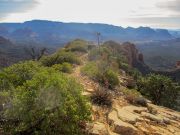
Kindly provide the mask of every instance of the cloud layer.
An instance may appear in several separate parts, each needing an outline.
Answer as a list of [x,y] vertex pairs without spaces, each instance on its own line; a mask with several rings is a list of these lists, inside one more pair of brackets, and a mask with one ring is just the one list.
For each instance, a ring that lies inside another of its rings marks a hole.
[[135,27],[142,26],[147,26],[169,28],[180,28],[180,23],[178,23],[180,19],[180,0],[0,0],[0,22],[21,22],[29,20],[37,19],[58,21],[69,22],[82,22],[105,23],[117,25],[126,27],[127,26],[131,26]]
[[157,5],[159,8],[163,8],[169,10],[177,12],[179,15],[180,13],[180,0],[170,0],[172,1],[169,0],[165,2],[161,2],[157,3]]
[[1,19],[8,16],[9,14],[14,13],[18,13],[25,12],[35,7],[38,3],[36,0],[0,0],[0,19]]

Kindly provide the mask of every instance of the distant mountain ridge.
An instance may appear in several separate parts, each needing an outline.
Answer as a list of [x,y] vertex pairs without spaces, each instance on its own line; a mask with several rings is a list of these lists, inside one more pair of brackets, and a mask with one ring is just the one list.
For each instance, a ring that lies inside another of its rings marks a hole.
[[115,26],[106,24],[90,23],[69,23],[57,22],[38,20],[32,20],[34,21],[29,21],[22,23],[0,23],[0,35],[9,38],[14,41],[30,41],[54,45],[67,42],[74,39],[79,38],[87,40],[94,41],[96,40],[96,32],[100,32],[101,34],[101,39],[102,41],[113,40],[120,42],[129,41],[139,41],[164,40],[171,39],[174,37],[167,31],[169,30],[161,29],[153,29],[149,27],[144,27],[134,28],[130,27],[124,28],[119,26]]

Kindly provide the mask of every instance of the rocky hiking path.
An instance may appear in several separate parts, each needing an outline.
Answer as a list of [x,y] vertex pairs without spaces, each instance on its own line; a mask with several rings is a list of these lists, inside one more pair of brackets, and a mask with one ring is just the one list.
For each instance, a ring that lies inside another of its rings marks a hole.
[[84,90],[83,95],[91,95],[94,90],[99,87],[98,83],[94,82],[87,77],[88,76],[83,76],[81,73],[81,69],[87,62],[87,60],[88,54],[84,54],[86,55],[82,55],[80,59],[82,60],[82,64],[78,66],[75,67],[72,74],[70,75],[72,76],[82,85],[83,85],[85,92]]
[[[147,107],[143,107],[131,105],[127,103],[123,96],[115,96],[113,100],[113,104],[111,109],[101,107],[94,105],[92,105],[92,123],[88,125],[88,130],[90,135],[180,135],[180,113],[166,108],[154,105],[148,102],[148,106],[152,109],[150,110],[155,110],[156,113],[152,113]],[[93,81],[87,77],[82,75],[80,71],[83,66],[87,63],[87,54],[81,56],[81,58],[83,62],[82,64],[74,68],[74,72],[70,75],[72,76],[83,85],[85,90],[82,95],[89,96],[99,87],[98,83]]]

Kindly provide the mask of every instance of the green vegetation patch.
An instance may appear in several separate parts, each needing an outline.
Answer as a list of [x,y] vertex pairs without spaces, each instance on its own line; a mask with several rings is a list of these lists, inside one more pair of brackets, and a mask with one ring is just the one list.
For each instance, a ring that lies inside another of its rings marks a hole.
[[110,89],[114,89],[118,84],[119,86],[119,83],[118,74],[112,70],[112,69],[108,67],[108,65],[101,63],[90,62],[88,63],[81,69],[81,73],[88,76],[89,77],[94,80],[97,81],[103,86]]
[[148,98],[153,101],[154,104],[161,105],[172,108],[175,108],[177,105],[177,101],[178,95],[180,91],[180,87],[169,78],[165,76],[161,75],[151,74],[143,78],[141,78],[138,82],[138,90],[144,95]]
[[86,53],[88,50],[88,45],[87,41],[81,40],[82,39],[77,39],[73,41],[68,43],[65,47],[66,51],[77,52],[82,52]]
[[61,50],[56,53],[50,56],[43,57],[40,61],[44,66],[46,66],[50,67],[56,64],[61,64],[65,62],[72,64],[77,64],[77,65],[81,64],[81,62],[75,54],[71,52],[67,52],[63,50]]
[[[1,126],[5,134],[49,134],[53,135],[60,134],[77,135],[81,134],[81,130],[80,125],[86,121],[90,120],[90,106],[87,100],[81,93],[83,90],[82,86],[73,79],[66,76],[61,72],[59,72],[52,68],[44,67],[35,62],[30,61],[24,63],[16,64],[2,71],[0,75],[1,79],[0,84],[1,87],[0,96],[1,99],[0,104],[1,109],[0,114]],[[65,63],[61,64],[65,67],[70,64]],[[5,85],[7,81],[9,85]]]
[[2,72],[0,72],[0,91],[6,90],[11,88],[9,87],[15,87],[23,85],[27,80],[31,80],[34,75],[41,70],[42,66],[37,62],[31,61],[27,61],[25,62],[21,62],[17,64],[15,64],[7,68],[4,68]]
[[72,73],[73,69],[73,68],[72,64],[65,62],[61,64],[56,64],[51,67],[53,68],[57,71],[63,72],[66,73]]

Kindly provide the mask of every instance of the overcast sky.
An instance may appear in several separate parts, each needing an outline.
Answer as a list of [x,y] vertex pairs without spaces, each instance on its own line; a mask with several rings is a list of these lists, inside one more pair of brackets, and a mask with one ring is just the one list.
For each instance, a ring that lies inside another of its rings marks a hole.
[[104,23],[116,25],[125,27],[130,26],[134,27],[143,26],[150,26],[156,28],[176,28],[180,29],[180,0],[0,0],[0,22],[22,22],[35,19],[47,20],[67,22],[83,22],[88,23],[86,22],[97,23]]

